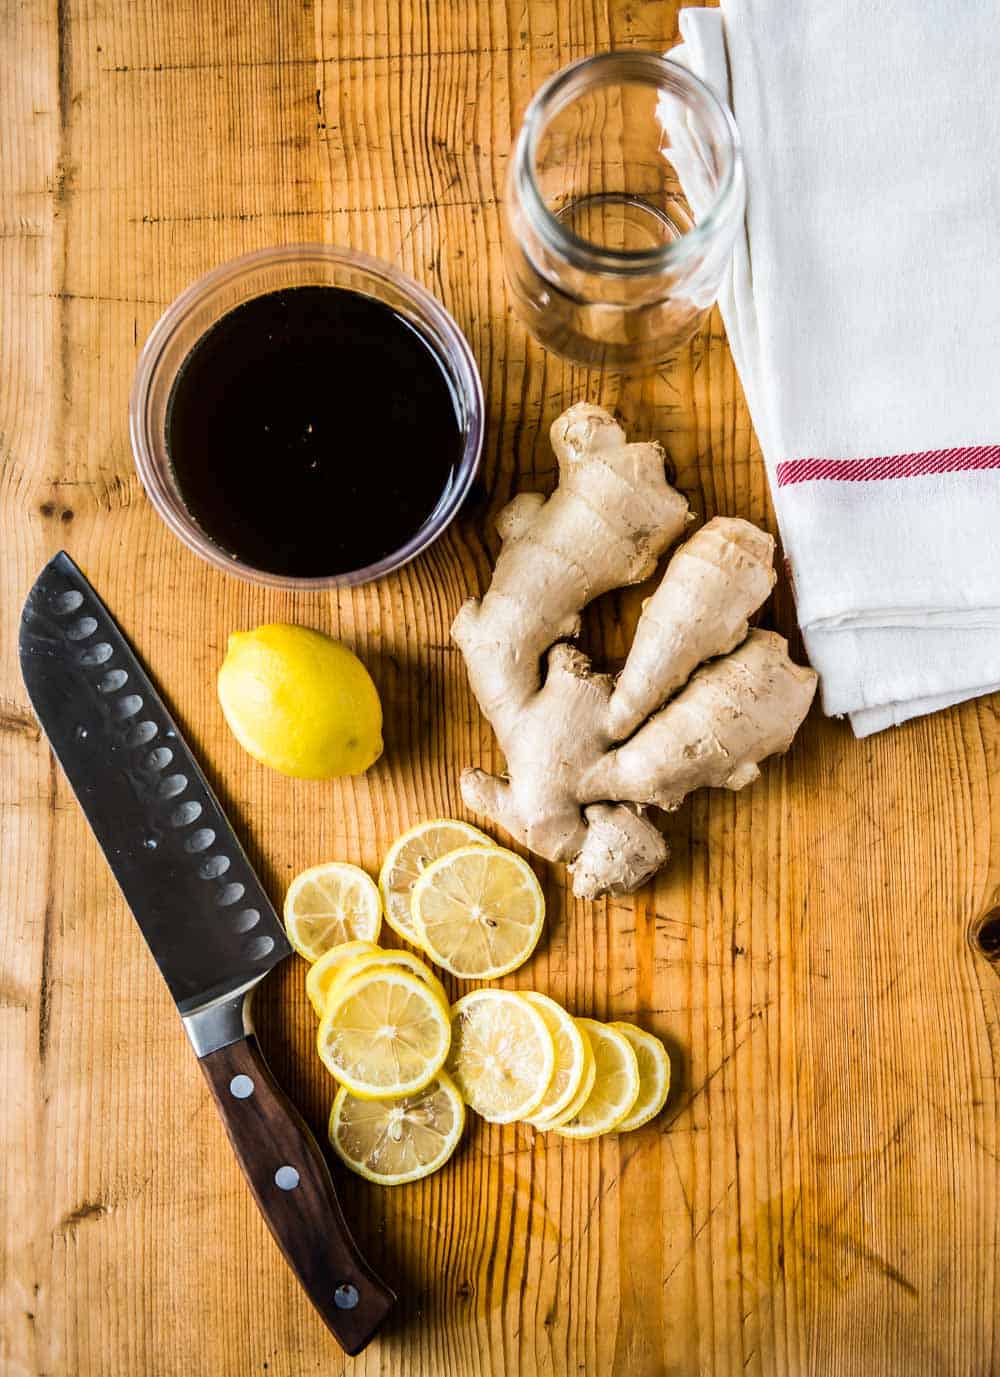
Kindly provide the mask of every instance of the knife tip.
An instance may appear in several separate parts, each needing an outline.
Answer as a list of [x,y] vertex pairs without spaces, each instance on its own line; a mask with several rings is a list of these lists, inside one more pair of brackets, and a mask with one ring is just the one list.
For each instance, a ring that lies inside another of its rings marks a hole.
[[64,548],[52,556],[39,572],[34,581],[29,592],[26,605],[30,603],[39,590],[43,588],[52,574],[56,573],[77,579],[83,578],[82,572]]
[[59,551],[52,558],[46,568],[57,569],[67,573],[79,573],[80,571],[78,567],[68,554],[65,549]]
[[19,641],[22,660],[31,649],[31,636],[36,629],[35,624],[45,604],[46,599],[50,600],[59,587],[52,588],[53,576],[57,576],[60,580],[68,579],[77,592],[81,583],[86,586],[86,581],[81,571],[65,550],[60,550],[44,566],[36,577],[26,597],[21,613]]

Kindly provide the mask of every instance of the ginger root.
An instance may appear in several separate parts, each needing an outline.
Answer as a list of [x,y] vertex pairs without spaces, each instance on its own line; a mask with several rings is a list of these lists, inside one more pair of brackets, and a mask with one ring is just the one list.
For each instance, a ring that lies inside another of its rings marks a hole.
[[645,580],[690,520],[687,501],[665,481],[663,448],[654,442],[630,443],[606,410],[580,402],[554,421],[550,437],[560,468],[560,483],[550,498],[522,493],[499,514],[497,525],[503,544],[488,592],[461,607],[451,631],[466,661],[474,694],[497,735],[508,766],[504,778],[473,769],[462,772],[461,789],[466,806],[487,816],[544,858],[568,863],[580,898],[633,892],[667,860],[667,843],[646,813],[647,806],[675,810],[690,791],[704,785],[739,790],[758,776],[761,759],[787,750],[815,695],[816,674],[791,662],[783,637],[750,628],[748,621],[773,587],[773,538],[742,519],[716,517],[700,529],[672,556],[658,589],[644,606],[628,658],[618,680],[593,671],[587,656],[565,642],[578,633],[582,608],[605,591]]

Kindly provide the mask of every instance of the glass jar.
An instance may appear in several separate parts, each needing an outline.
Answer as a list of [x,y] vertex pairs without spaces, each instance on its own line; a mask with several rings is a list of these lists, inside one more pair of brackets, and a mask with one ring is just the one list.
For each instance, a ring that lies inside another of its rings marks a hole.
[[731,115],[710,89],[684,67],[658,53],[628,50],[588,57],[561,70],[541,88],[529,105],[509,166],[504,213],[506,274],[521,318],[535,337],[549,349],[579,363],[616,368],[644,368],[664,361],[691,335],[717,295],[744,213],[745,189],[739,138]]

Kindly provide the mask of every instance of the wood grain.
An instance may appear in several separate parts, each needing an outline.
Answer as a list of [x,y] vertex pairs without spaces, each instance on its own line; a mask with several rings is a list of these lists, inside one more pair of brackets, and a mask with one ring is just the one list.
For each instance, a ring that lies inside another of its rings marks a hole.
[[[43,560],[64,544],[100,589],[169,695],[274,895],[303,865],[338,856],[374,869],[397,831],[427,814],[459,812],[458,767],[496,763],[491,735],[472,703],[447,628],[463,596],[484,585],[495,546],[488,519],[516,488],[551,484],[548,422],[581,395],[618,408],[630,426],[666,440],[682,487],[700,513],[738,513],[773,526],[762,465],[718,319],[712,318],[672,367],[643,382],[570,369],[529,342],[510,314],[499,254],[499,204],[511,136],[536,85],[567,59],[610,46],[666,47],[677,34],[673,0],[498,0],[467,6],[439,0],[202,0],[23,0],[0,10],[0,458],[2,465],[0,1083],[3,1087],[0,1360],[3,1377],[368,1374],[372,1377],[697,1377],[1000,1375],[1000,983],[969,932],[1000,900],[997,699],[986,699],[858,744],[843,724],[812,717],[791,754],[744,795],[698,795],[669,822],[674,861],[656,886],[630,902],[574,903],[559,868],[540,869],[551,910],[547,941],[534,962],[507,983],[546,990],[581,1014],[638,1018],[670,1043],[676,1083],[665,1117],[630,1138],[582,1145],[476,1124],[454,1164],[427,1183],[391,1191],[349,1183],[344,1207],[373,1264],[402,1295],[398,1320],[356,1361],[341,1356],[266,1235],[161,982],[29,711],[15,664],[15,618]],[[381,584],[337,595],[298,596],[246,587],[207,568],[176,544],[142,497],[129,454],[125,408],[137,350],[163,306],[201,271],[242,250],[302,238],[350,244],[393,260],[436,291],[467,332],[487,385],[489,431],[478,497],[430,554]],[[270,619],[300,620],[343,637],[371,664],[386,705],[387,756],[366,778],[327,787],[285,780],[255,765],[224,730],[212,684],[228,631]],[[315,1059],[301,964],[272,978],[257,1006],[261,1037],[275,1073],[320,1132],[332,1089]],[[608,598],[587,626],[591,647],[613,661],[626,647],[638,604],[633,593]],[[786,589],[769,615],[785,631],[795,620]]]

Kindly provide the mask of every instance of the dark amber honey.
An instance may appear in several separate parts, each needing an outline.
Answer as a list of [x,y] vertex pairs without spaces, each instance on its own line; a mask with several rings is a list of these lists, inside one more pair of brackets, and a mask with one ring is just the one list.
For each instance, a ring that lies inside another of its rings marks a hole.
[[226,553],[255,568],[293,577],[325,577],[364,568],[397,551],[420,531],[439,503],[461,460],[463,441],[455,399],[446,370],[424,335],[387,304],[362,294],[331,287],[305,285],[252,298],[218,321],[195,345],[175,380],[167,410],[167,447],[176,482],[187,509],[206,535]]

